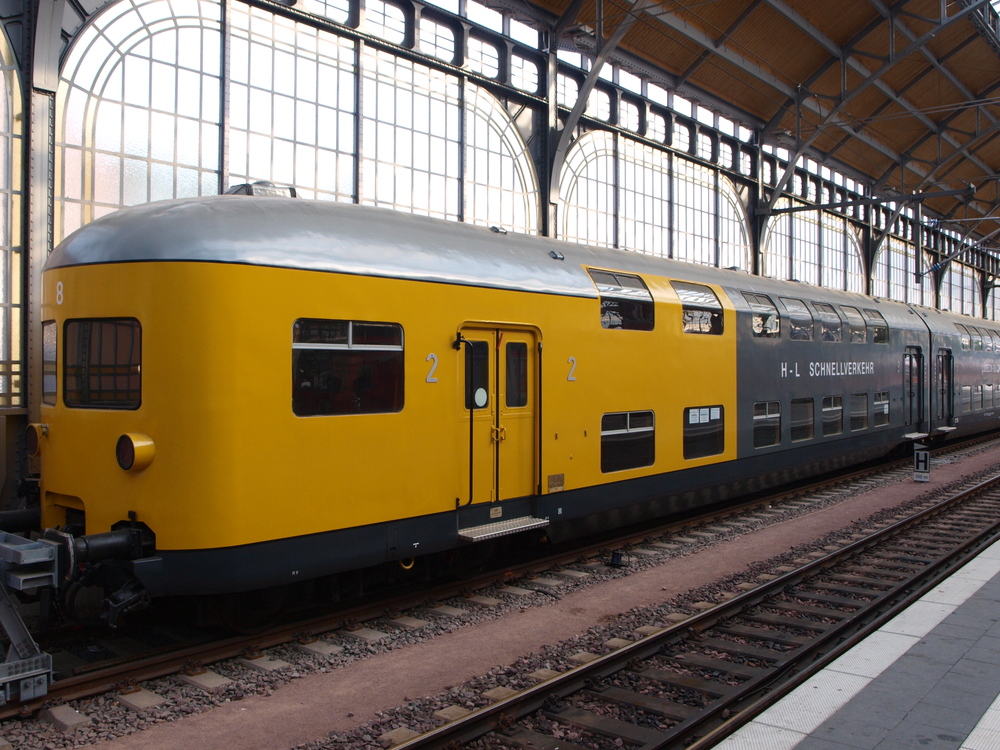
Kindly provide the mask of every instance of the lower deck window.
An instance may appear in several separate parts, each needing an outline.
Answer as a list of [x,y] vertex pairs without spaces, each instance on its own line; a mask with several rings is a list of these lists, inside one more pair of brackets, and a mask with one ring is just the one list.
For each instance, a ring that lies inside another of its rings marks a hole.
[[297,416],[331,415],[399,412],[403,405],[403,343],[402,328],[398,324],[324,319],[298,319],[293,326],[292,357],[292,408]]
[[795,442],[809,440],[814,437],[814,399],[808,399],[793,399],[791,403],[791,440]]
[[823,437],[842,434],[843,430],[843,398],[840,396],[832,396],[824,398],[822,403]]
[[889,424],[890,419],[889,396],[889,392],[877,392],[874,394],[873,407],[873,422],[874,426],[881,426]]
[[857,431],[867,429],[868,425],[868,393],[856,393],[851,395],[851,411],[850,415],[851,425],[851,431]]
[[605,413],[602,418],[601,433],[601,471],[605,473],[643,467],[652,466],[655,460],[655,430],[654,415],[652,411]]
[[781,438],[780,401],[764,401],[754,403],[753,426],[753,444],[755,448],[767,447],[780,444]]
[[70,407],[136,410],[141,405],[141,326],[136,318],[71,320],[66,322],[64,332],[64,403]]
[[724,408],[720,405],[714,406],[684,408],[683,420],[684,459],[691,459],[720,454],[724,451]]

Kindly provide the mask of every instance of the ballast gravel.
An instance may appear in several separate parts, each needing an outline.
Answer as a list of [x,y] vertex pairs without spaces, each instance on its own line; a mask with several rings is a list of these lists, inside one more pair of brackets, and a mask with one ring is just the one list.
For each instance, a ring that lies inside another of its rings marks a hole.
[[[251,670],[232,660],[208,666],[234,682],[216,694],[186,685],[174,676],[146,682],[141,686],[164,697],[164,705],[139,713],[124,708],[111,694],[69,703],[93,723],[64,734],[36,718],[0,722],[0,736],[18,750],[53,750],[92,746],[108,750],[173,750],[184,747],[225,747],[229,750],[382,750],[381,735],[401,727],[424,732],[442,723],[434,714],[455,705],[470,711],[490,703],[485,694],[497,688],[521,689],[535,684],[532,672],[573,668],[578,652],[607,653],[609,639],[640,639],[642,627],[669,625],[671,614],[696,612],[699,603],[737,592],[736,587],[875,524],[887,521],[932,491],[939,492],[969,476],[987,472],[1000,461],[1000,446],[993,444],[934,461],[931,484],[915,485],[905,472],[825,494],[822,500],[792,501],[737,522],[711,525],[714,535],[693,535],[676,549],[654,549],[654,554],[631,553],[624,568],[584,565],[571,566],[590,575],[544,588],[525,578],[510,583],[534,592],[523,596],[505,596],[501,589],[478,592],[502,602],[492,607],[463,606],[457,598],[443,603],[467,610],[458,618],[441,617],[420,609],[408,613],[428,623],[412,630],[379,619],[364,625],[387,633],[387,638],[369,643],[333,634],[325,636],[344,650],[329,658],[306,655],[289,645],[268,649],[268,655],[288,662],[290,666],[272,673]],[[538,728],[573,743],[600,750],[616,745],[574,728],[552,725]],[[502,743],[485,739],[482,748],[503,748]]]

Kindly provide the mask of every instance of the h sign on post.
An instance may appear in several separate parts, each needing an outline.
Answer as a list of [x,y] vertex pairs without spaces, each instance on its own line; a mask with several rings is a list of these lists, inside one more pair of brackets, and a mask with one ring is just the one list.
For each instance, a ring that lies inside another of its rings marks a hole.
[[928,447],[918,443],[914,443],[914,481],[919,482],[929,482],[930,460]]

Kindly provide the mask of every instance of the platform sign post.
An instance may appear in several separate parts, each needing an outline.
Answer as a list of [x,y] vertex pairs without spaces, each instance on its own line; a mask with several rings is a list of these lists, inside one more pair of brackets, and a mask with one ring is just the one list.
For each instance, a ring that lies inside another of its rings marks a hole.
[[930,460],[929,449],[924,444],[914,443],[914,476],[913,478],[915,482],[929,482],[930,476]]

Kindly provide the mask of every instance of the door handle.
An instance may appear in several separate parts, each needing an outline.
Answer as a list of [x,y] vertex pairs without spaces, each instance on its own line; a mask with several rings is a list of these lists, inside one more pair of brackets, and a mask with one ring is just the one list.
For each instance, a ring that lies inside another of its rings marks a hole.
[[493,442],[497,443],[506,440],[507,437],[506,428],[503,426],[498,427],[494,425],[491,429],[491,435]]

